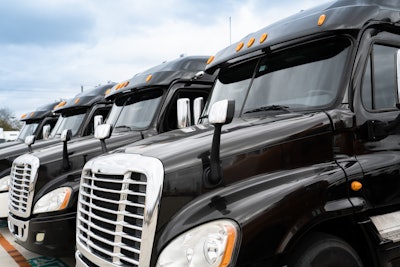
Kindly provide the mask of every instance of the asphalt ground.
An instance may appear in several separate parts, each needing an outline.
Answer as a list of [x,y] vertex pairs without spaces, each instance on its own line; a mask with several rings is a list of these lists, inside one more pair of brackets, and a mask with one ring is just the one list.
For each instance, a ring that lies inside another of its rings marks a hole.
[[75,266],[75,260],[73,256],[69,257],[61,258],[56,258],[48,257],[31,252],[16,243],[13,238],[8,229],[6,220],[0,220],[0,267],[70,267]]

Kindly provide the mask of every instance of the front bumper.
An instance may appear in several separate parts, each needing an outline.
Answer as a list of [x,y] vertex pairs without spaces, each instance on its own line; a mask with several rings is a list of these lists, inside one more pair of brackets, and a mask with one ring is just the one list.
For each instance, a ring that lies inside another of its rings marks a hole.
[[8,225],[10,231],[16,239],[16,242],[28,250],[46,256],[62,256],[73,255],[75,250],[75,239],[76,217],[76,212],[72,212],[65,214],[42,217],[37,217],[26,220],[16,217],[11,214],[8,217]]

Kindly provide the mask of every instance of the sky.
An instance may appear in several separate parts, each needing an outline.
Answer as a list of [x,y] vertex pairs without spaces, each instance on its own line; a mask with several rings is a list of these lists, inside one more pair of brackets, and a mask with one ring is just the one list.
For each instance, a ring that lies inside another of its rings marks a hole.
[[182,55],[213,55],[230,44],[236,42],[247,35],[283,18],[309,8],[330,1],[328,0],[241,0],[145,0],[15,0],[0,2],[0,108],[8,108],[17,119],[24,113],[31,112],[40,106],[61,99],[71,98],[83,90],[89,90],[100,84],[105,84],[110,81],[119,82],[129,79],[135,74],[166,61],[175,59]]

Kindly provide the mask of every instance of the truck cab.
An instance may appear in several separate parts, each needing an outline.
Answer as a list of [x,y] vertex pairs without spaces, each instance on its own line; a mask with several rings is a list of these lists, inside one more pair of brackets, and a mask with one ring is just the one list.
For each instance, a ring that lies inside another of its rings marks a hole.
[[0,144],[0,149],[1,149],[23,143],[26,137],[30,135],[34,135],[36,140],[47,139],[49,134],[53,128],[55,124],[59,117],[53,112],[54,107],[60,102],[54,102],[39,107],[33,111],[29,113],[21,114],[20,121],[24,123],[16,140]]
[[[9,228],[18,243],[27,249],[44,255],[51,256],[73,255],[74,251],[77,201],[80,178],[83,166],[93,157],[146,138],[178,128],[181,123],[185,126],[197,123],[193,113],[200,114],[202,107],[194,108],[194,102],[207,99],[215,76],[202,73],[205,68],[208,57],[202,56],[189,56],[166,62],[149,69],[134,76],[130,79],[114,85],[106,96],[106,101],[112,101],[113,105],[109,114],[105,119],[105,123],[98,126],[95,132],[95,137],[81,138],[69,141],[65,139],[62,143],[20,156],[14,160],[11,172],[9,215]],[[178,121],[178,110],[177,103],[183,102],[188,103],[183,105],[186,109],[186,115]],[[30,166],[30,173],[22,176],[18,171],[24,166]],[[22,183],[28,183],[30,190],[22,193],[19,186]],[[27,194],[27,198],[21,198],[22,194]]]
[[[78,94],[75,97],[59,103],[54,107],[52,111],[58,118],[48,138],[44,139],[40,139],[41,135],[29,135],[25,137],[25,142],[9,147],[0,150],[0,218],[6,218],[8,215],[8,194],[10,178],[10,171],[14,160],[18,157],[28,152],[38,150],[47,146],[51,146],[59,143],[62,131],[67,127],[72,130],[74,139],[89,135],[93,136],[94,132],[93,120],[96,115],[101,115],[106,116],[111,108],[112,102],[105,100],[105,92],[115,84],[113,83],[96,87]],[[35,139],[39,136],[39,140]]]
[[218,75],[202,117],[202,124],[162,134],[133,144],[108,155],[103,155],[88,162],[82,172],[77,218],[76,261],[78,267],[111,266],[241,266],[245,267],[274,266],[302,267],[309,266],[399,266],[400,194],[400,101],[399,96],[400,6],[397,1],[350,1],[338,0],[303,11],[250,34],[210,58],[206,72]]

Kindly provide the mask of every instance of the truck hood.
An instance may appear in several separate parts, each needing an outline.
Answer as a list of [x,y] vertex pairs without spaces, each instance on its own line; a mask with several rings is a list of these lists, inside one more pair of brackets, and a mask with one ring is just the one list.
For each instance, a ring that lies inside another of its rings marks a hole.
[[[253,153],[260,153],[269,147],[304,140],[312,136],[329,134],[327,142],[332,142],[332,126],[330,120],[325,112],[315,112],[306,114],[294,113],[283,114],[271,116],[267,114],[263,116],[238,118],[234,119],[231,124],[224,125],[222,129],[220,155],[221,153],[221,160],[227,164],[234,159],[229,157],[238,157]],[[199,164],[206,164],[208,160],[211,147],[214,129],[213,125],[198,125],[196,126],[173,131],[140,141],[131,146],[123,148],[122,151],[126,153],[134,153],[157,158],[161,160],[167,173],[186,168]],[[314,138],[297,145],[305,149],[312,149],[307,146],[312,145],[313,140],[321,140]],[[283,153],[282,146],[278,152]],[[284,156],[290,159],[290,154]],[[329,145],[330,151],[333,146]]]

